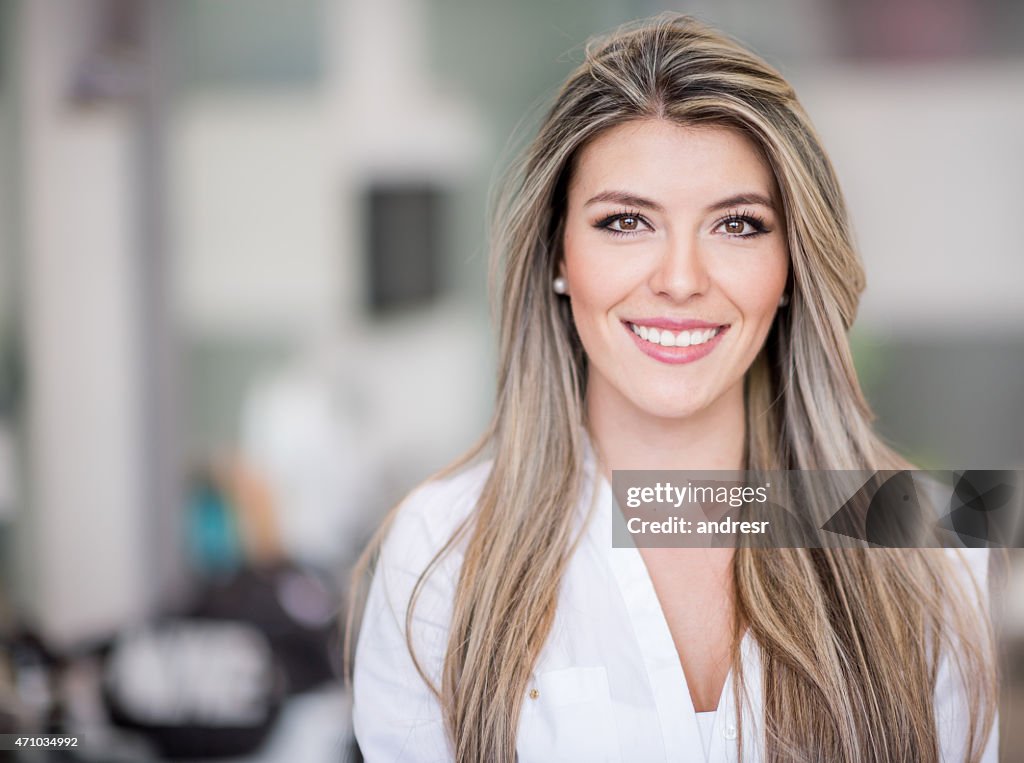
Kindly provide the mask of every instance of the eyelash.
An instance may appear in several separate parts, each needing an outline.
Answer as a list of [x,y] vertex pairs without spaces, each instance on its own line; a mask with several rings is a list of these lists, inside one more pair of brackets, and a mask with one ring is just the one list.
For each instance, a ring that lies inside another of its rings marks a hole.
[[764,218],[753,211],[747,210],[741,211],[731,211],[714,225],[716,230],[723,225],[729,222],[736,221],[748,223],[755,230],[751,233],[745,234],[733,234],[725,233],[730,238],[754,238],[770,231]]
[[[727,215],[716,222],[714,226],[715,230],[728,222],[737,221],[748,223],[755,230],[751,233],[743,234],[723,234],[730,238],[754,238],[770,231],[763,217],[750,210],[730,211]],[[627,236],[634,235],[642,231],[622,231],[610,227],[615,221],[630,218],[634,218],[646,225],[652,227],[649,221],[638,212],[625,210],[610,215],[595,222],[594,227],[605,231],[615,236]]]
[[649,221],[638,212],[630,211],[621,211],[608,216],[594,223],[595,228],[602,229],[615,236],[629,236],[635,234],[641,231],[629,231],[615,230],[609,226],[615,221],[630,218],[634,218],[646,225],[652,227]]

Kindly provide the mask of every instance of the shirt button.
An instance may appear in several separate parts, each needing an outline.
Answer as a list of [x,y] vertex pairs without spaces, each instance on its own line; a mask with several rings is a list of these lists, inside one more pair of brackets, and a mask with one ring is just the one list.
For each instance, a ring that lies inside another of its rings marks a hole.
[[529,695],[528,695],[531,700],[535,700],[539,698],[540,694],[539,689],[534,688],[529,691]]
[[725,726],[723,730],[723,737],[727,740],[732,741],[737,738],[737,730],[736,726],[730,723]]

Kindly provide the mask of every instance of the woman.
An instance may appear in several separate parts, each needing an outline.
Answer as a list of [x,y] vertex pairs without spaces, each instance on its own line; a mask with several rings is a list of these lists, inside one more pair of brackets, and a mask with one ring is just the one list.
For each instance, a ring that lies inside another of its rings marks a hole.
[[607,480],[614,469],[900,469],[907,465],[876,437],[854,373],[846,338],[864,282],[835,175],[793,91],[780,75],[744,48],[684,16],[658,17],[593,45],[562,89],[500,205],[494,250],[500,274],[500,362],[496,411],[486,436],[469,455],[409,496],[389,518],[363,620],[354,677],[356,734],[367,760],[548,761],[955,761],[995,760],[994,662],[984,606],[985,557],[962,558],[940,549],[611,549],[611,496]]

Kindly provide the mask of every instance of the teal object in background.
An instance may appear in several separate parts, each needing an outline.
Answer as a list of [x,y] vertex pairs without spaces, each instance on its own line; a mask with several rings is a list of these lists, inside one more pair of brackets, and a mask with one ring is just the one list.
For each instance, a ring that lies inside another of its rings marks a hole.
[[222,493],[211,480],[204,478],[195,485],[189,498],[186,521],[186,544],[191,562],[199,573],[215,575],[233,572],[241,566],[243,558],[242,546],[234,511]]

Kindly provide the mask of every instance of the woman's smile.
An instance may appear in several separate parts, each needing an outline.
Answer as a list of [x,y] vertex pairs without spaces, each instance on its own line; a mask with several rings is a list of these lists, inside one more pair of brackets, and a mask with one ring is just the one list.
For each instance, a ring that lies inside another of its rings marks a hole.
[[[705,357],[717,346],[720,340],[728,329],[728,325],[710,325],[700,321],[670,321],[663,318],[650,321],[636,322],[624,322],[624,326],[632,335],[639,349],[650,357],[662,363],[674,364],[689,363]],[[679,328],[678,325],[694,324],[686,328]]]

